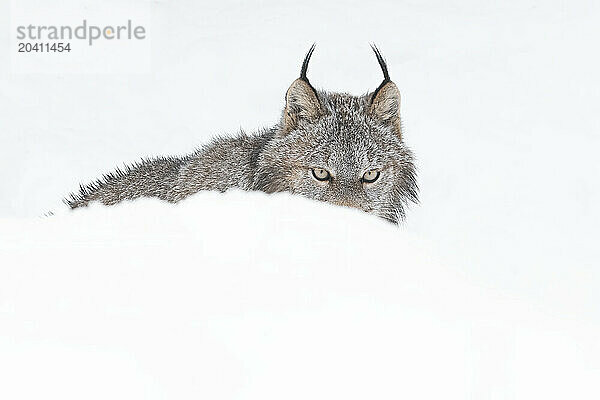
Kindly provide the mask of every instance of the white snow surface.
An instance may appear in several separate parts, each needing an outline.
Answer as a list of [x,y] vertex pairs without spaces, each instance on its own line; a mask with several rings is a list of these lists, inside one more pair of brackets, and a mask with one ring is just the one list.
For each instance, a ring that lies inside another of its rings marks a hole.
[[491,282],[475,282],[461,270],[443,265],[431,255],[428,247],[405,231],[354,210],[329,207],[285,194],[231,192],[226,195],[205,191],[174,206],[149,199],[109,208],[98,206],[38,221],[7,220],[0,230],[1,269],[0,394],[6,399],[61,398],[182,398],[254,399],[307,398],[477,398],[492,395],[520,398],[598,398],[598,373],[600,351],[597,347],[597,326],[574,310],[553,303],[574,300],[563,298],[540,302]]
[[[536,399],[600,399],[600,252],[598,247],[600,58],[597,48],[600,3],[593,1],[450,1],[290,2],[86,0],[51,3],[39,0],[23,0],[0,3],[0,215],[0,399],[276,399],[287,398]],[[174,205],[147,198],[110,207],[95,206],[70,212],[59,203],[64,195],[114,167],[146,156],[184,154],[216,135],[272,125],[280,115],[286,88],[297,77],[302,57],[313,41],[318,42],[308,74],[315,87],[360,94],[377,87],[382,77],[367,42],[376,42],[388,61],[391,76],[402,92],[405,140],[417,156],[422,202],[409,210],[406,223],[396,227],[360,212],[283,194],[203,192]],[[128,18],[124,7],[143,10],[152,59],[125,60],[128,74],[102,70],[102,59],[92,71],[33,73],[13,70],[8,60],[17,55],[10,40],[16,16],[36,12],[31,23],[78,22],[85,17]],[[56,216],[41,217],[51,209]]]

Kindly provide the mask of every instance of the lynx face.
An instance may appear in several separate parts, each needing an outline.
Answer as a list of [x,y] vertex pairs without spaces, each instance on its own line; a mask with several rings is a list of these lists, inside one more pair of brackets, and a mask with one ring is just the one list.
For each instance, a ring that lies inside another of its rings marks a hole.
[[405,203],[417,200],[414,168],[411,153],[403,143],[395,124],[386,123],[376,114],[372,112],[368,96],[357,97],[344,94],[330,94],[319,91],[320,114],[314,120],[302,120],[287,133],[280,134],[268,143],[259,158],[257,182],[266,192],[289,191],[309,198],[360,209],[394,222],[403,217]]

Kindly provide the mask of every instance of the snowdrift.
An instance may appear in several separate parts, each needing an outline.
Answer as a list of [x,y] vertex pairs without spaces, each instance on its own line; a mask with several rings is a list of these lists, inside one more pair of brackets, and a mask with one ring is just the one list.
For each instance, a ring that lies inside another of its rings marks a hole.
[[587,320],[559,313],[516,294],[480,285],[457,269],[434,258],[427,243],[386,222],[360,212],[282,194],[272,195],[231,191],[225,194],[204,191],[176,205],[145,199],[112,207],[95,206],[36,220],[1,220],[0,234],[0,399],[58,398],[63,399],[330,399],[400,398],[423,399],[508,398],[562,398],[595,399],[600,397],[598,327]]

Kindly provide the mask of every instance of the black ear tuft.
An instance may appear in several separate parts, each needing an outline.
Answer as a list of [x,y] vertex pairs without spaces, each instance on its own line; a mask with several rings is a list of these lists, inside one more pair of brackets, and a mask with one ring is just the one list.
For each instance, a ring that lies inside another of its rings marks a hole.
[[387,83],[391,81],[390,78],[387,67],[387,65],[381,53],[374,43],[370,45],[375,54],[384,76],[384,78],[382,82],[379,86],[373,93],[371,97],[371,102],[372,104],[378,93]]
[[300,76],[300,79],[304,80],[305,82],[309,83],[309,81],[307,77],[307,71],[309,62],[312,55],[316,46],[316,43],[313,43],[306,55],[302,65]]

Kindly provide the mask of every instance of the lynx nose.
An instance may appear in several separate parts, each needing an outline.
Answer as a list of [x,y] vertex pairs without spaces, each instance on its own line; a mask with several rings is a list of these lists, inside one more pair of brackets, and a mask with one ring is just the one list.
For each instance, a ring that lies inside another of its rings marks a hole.
[[345,179],[345,177],[341,177],[333,181],[332,189],[327,200],[335,205],[360,209],[368,212],[372,208],[368,206],[368,202],[365,194],[362,190],[362,188],[358,183],[351,179]]
[[343,199],[335,199],[331,202],[339,206],[351,207],[356,208],[360,208],[359,205],[350,199],[345,198]]
[[346,197],[330,199],[330,202],[336,205],[341,206],[360,209],[368,212],[372,209],[366,203],[360,196],[344,196]]

